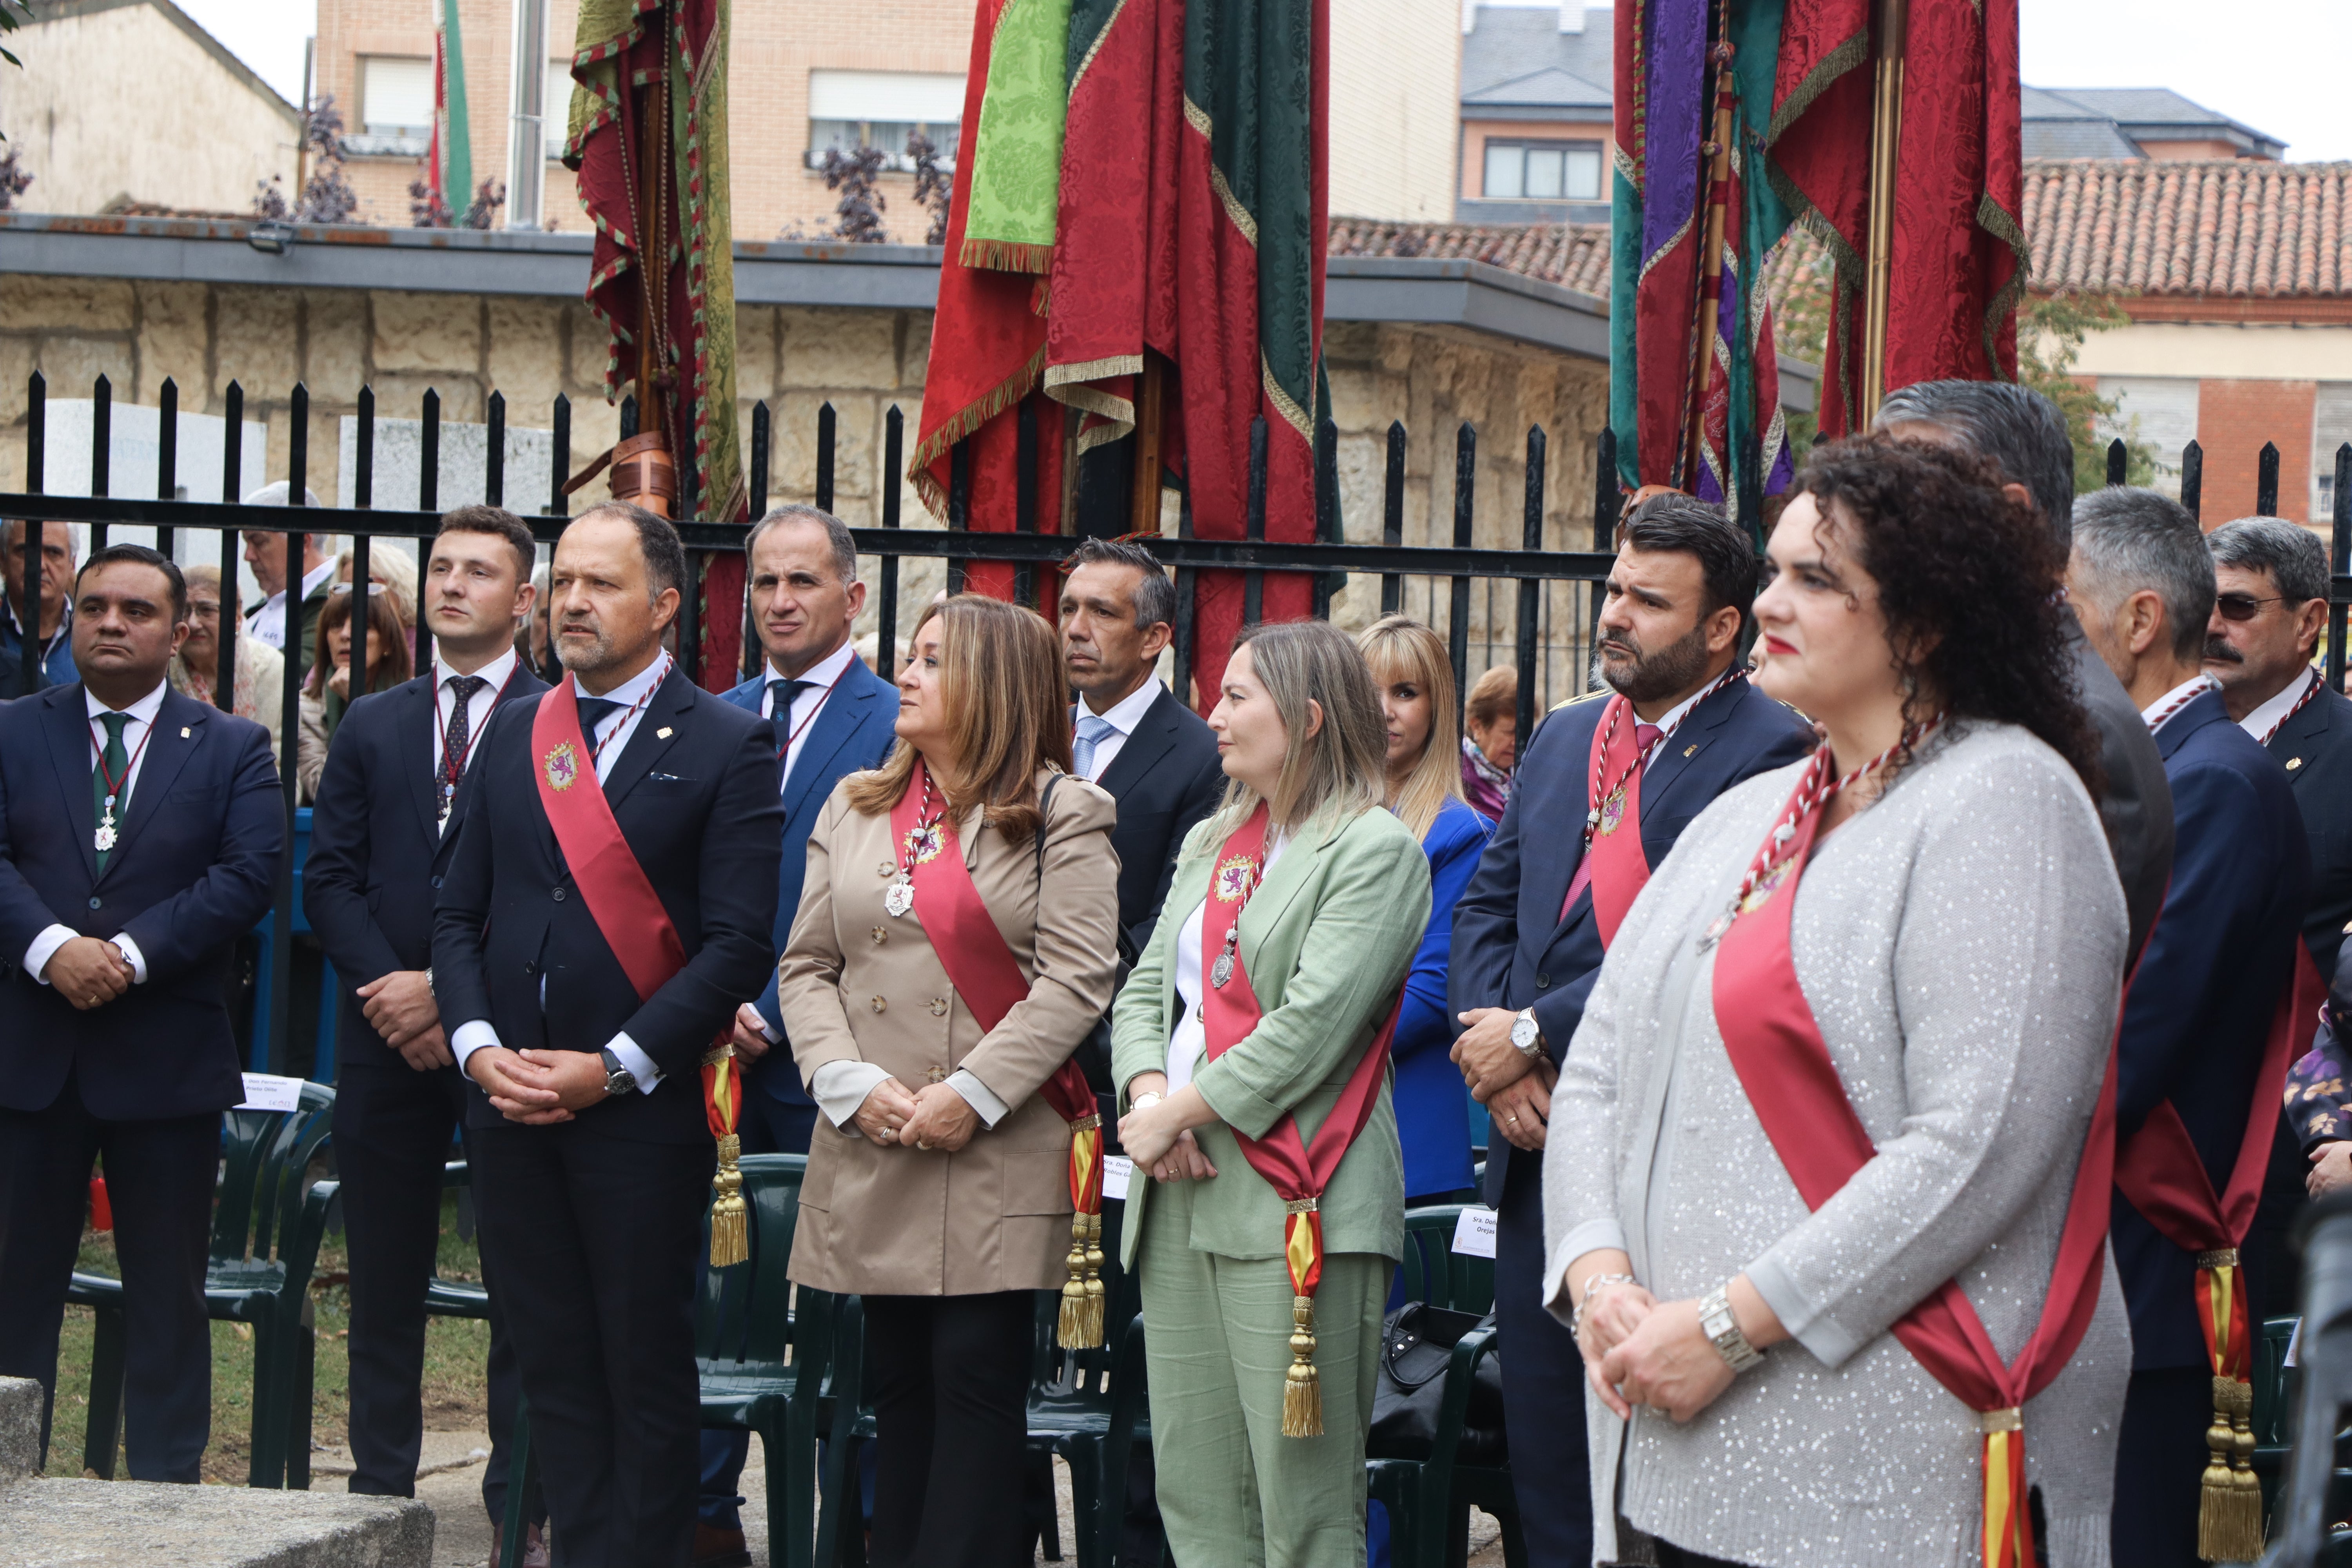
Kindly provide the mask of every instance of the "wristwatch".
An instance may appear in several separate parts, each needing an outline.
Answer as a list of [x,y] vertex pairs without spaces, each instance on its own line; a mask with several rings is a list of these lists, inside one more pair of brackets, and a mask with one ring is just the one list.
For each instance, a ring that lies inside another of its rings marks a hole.
[[1510,1028],[1509,1038],[1512,1045],[1532,1061],[1540,1061],[1546,1058],[1544,1037],[1530,1007],[1520,1011]]
[[634,1074],[610,1048],[604,1048],[600,1054],[607,1074],[604,1091],[607,1098],[631,1092],[638,1087]]
[[1702,1330],[1718,1353],[1736,1373],[1746,1371],[1763,1361],[1763,1354],[1749,1342],[1738,1326],[1727,1299],[1727,1286],[1717,1288],[1698,1301]]

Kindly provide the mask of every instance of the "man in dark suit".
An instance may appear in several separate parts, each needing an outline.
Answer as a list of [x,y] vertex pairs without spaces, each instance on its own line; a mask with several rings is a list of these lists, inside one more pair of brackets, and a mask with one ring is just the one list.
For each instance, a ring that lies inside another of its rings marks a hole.
[[1060,612],[1065,668],[1078,700],[1073,707],[1075,771],[1113,795],[1118,809],[1111,842],[1119,858],[1119,921],[1128,950],[1138,954],[1148,945],[1172,878],[1176,858],[1188,831],[1214,809],[1225,783],[1213,734],[1205,723],[1152,676],[1156,662],[1172,637],[1176,605],[1174,587],[1150,552],[1133,542],[1088,539],[1065,562]]
[[165,668],[185,635],[185,585],[177,568],[152,549],[121,544],[96,552],[75,583],[74,657],[81,679],[0,707],[0,956],[13,966],[0,988],[0,1373],[43,1383],[45,1455],[63,1306],[81,1234],[93,1159],[103,1154],[128,1324],[124,1434],[133,1479],[195,1483],[209,1434],[211,1338],[203,1292],[222,1112],[245,1098],[224,995],[234,940],[268,909],[286,826],[266,730],[170,690]]
[[[2304,825],[2311,859],[2311,888],[2303,920],[2304,938],[2320,977],[2335,976],[2352,910],[2352,701],[2327,686],[2311,661],[2326,622],[2329,575],[2326,551],[2317,536],[2296,523],[2257,516],[2227,523],[2206,537],[2216,572],[2217,600],[2206,639],[2203,668],[2219,682],[2228,714],[2284,765]],[[2284,1125],[2274,1142],[2252,1247],[2265,1287],[2255,1310],[2264,1317],[2293,1314],[2299,1300],[2299,1266],[2289,1239],[2295,1218],[2308,1200],[2308,1163],[2294,1130]]]
[[476,1197],[486,1262],[513,1332],[559,1563],[679,1568],[689,1560],[697,1488],[698,1379],[693,1356],[693,1293],[702,1213],[715,1162],[698,1069],[714,1039],[727,1039],[740,999],[758,994],[770,967],[782,826],[774,736],[769,722],[697,688],[660,646],[688,577],[678,534],[663,518],[614,501],[572,521],[552,558],[553,626],[567,682],[499,711],[480,745],[474,792],[436,904],[433,955],[440,1018],[468,1079]]
[[[1505,1417],[1528,1560],[1546,1568],[1585,1568],[1592,1550],[1582,1410],[1583,1364],[1573,1337],[1542,1305],[1545,1247],[1540,1179],[1550,1089],[1605,952],[1587,847],[1588,825],[1617,791],[1593,798],[1594,735],[1613,704],[1600,692],[1555,708],[1523,752],[1511,801],[1454,912],[1448,995],[1464,1028],[1453,1053],[1496,1133],[1486,1167],[1486,1201],[1498,1211],[1496,1260],[1496,1310],[1506,1361]],[[1714,507],[1671,492],[1645,500],[1628,515],[1600,622],[1596,674],[1630,706],[1638,742],[1638,820],[1632,822],[1645,865],[1658,867],[1690,820],[1734,784],[1806,756],[1816,743],[1808,725],[1755,689],[1733,668],[1759,574],[1752,542]]]
[[[1875,417],[1874,427],[1900,438],[1958,446],[1987,458],[2002,473],[2006,493],[2033,507],[2054,533],[2063,552],[2070,547],[2074,491],[2073,443],[2063,417],[2047,398],[2015,383],[1956,381],[1916,383],[1888,395]],[[2078,694],[2100,734],[2105,786],[2099,802],[2102,821],[2126,901],[2130,952],[2140,953],[2164,900],[2174,866],[2173,811],[2162,760],[2135,705],[2077,625],[2067,623]]]
[[[311,925],[350,994],[342,1009],[334,1133],[350,1260],[350,1441],[354,1494],[413,1497],[422,1432],[421,1382],[426,1324],[423,1294],[436,1265],[444,1163],[465,1113],[465,1084],[450,1053],[430,980],[434,902],[454,851],[475,775],[470,764],[497,707],[547,689],[516,658],[514,629],[531,609],[534,542],[528,525],[501,509],[475,505],[446,513],[426,558],[427,622],[437,652],[430,672],[351,705],[331,742],[315,804],[303,898]],[[492,1452],[482,1489],[495,1531],[502,1525],[516,1380],[500,1297],[493,1297],[488,1383]]]
[[[779,744],[783,818],[777,904],[765,987],[758,1001],[739,1007],[733,1035],[739,1057],[746,1058],[743,1152],[807,1153],[816,1111],[783,1037],[774,968],[800,905],[808,835],[827,798],[843,775],[879,766],[896,741],[897,689],[858,658],[850,636],[866,597],[852,535],[838,519],[812,506],[790,505],[772,510],[745,539],[750,602],[767,667],[724,695],[724,700],[772,721]],[[750,1449],[747,1433],[709,1430],[702,1437],[702,1485],[694,1551],[698,1568],[747,1568],[751,1560],[740,1523],[738,1483]]]
[[[2228,716],[2221,692],[2200,667],[2215,595],[2212,562],[2194,518],[2153,491],[2116,487],[2087,499],[2076,508],[2069,595],[2091,641],[2144,714],[2165,761],[2175,810],[2176,850],[2170,889],[2129,993],[2119,1034],[2116,1117],[2121,1151],[2168,1101],[2217,1194],[2224,1191],[2255,1115],[2275,1121],[2279,1086],[2269,1085],[2267,1105],[2256,1079],[2278,1001],[2291,976],[2310,883],[2310,854],[2286,773]],[[2117,1453],[2113,1555],[2116,1563],[2186,1568],[2197,1562],[2200,1477],[2206,1463],[2214,1379],[2195,1303],[2196,1254],[2167,1239],[2119,1189],[2113,1210],[2111,1243],[2131,1320],[2134,1363]],[[2252,1300],[2261,1300],[2259,1259],[2249,1258]]]

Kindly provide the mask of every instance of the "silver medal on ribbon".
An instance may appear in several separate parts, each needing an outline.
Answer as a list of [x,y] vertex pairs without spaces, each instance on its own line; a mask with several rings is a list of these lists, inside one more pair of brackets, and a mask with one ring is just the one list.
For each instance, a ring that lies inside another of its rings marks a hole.
[[887,914],[894,918],[905,916],[913,907],[915,891],[910,879],[903,877],[889,886],[886,891],[884,902]]

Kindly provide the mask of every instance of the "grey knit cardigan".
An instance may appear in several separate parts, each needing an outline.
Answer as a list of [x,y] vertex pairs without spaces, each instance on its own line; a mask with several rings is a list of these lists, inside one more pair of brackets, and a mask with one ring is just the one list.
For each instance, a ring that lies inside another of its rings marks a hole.
[[[1691,1552],[1766,1568],[1967,1567],[1979,1562],[1981,1489],[1978,1420],[1887,1331],[1902,1313],[1956,1276],[2004,1358],[2013,1358],[2036,1322],[2112,1037],[2126,946],[2126,910],[2093,802],[2061,756],[2021,728],[1948,725],[1877,802],[1822,842],[1801,882],[1792,917],[1795,971],[1875,1155],[1821,1211],[1810,1214],[1759,1123],[1725,1052],[1711,994],[1713,952],[1697,950],[1794,785],[1798,766],[1761,775],[1726,794],[1694,822],[1633,906],[1604,963],[1556,1089],[1545,1159],[1549,1308],[1568,1319],[1567,1266],[1594,1247],[1629,1247],[1639,1279],[1663,1300],[1694,1299],[1744,1270],[1792,1335],[1685,1426],[1643,1409],[1622,1424],[1587,1390],[1599,1563],[1641,1549],[1617,1538],[1617,1519]],[[2109,1256],[2095,1319],[2067,1370],[2023,1412],[2030,1483],[2042,1489],[2054,1568],[2105,1568],[2116,1435],[2131,1361],[2127,1320]]]

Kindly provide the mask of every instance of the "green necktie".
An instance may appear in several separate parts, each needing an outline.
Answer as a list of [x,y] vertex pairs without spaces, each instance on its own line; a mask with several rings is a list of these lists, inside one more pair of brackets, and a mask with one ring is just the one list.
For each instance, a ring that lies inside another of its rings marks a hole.
[[95,840],[97,868],[103,874],[127,810],[129,759],[122,739],[128,714],[110,711],[99,716],[109,735],[100,762],[93,773],[93,801],[97,829]]

